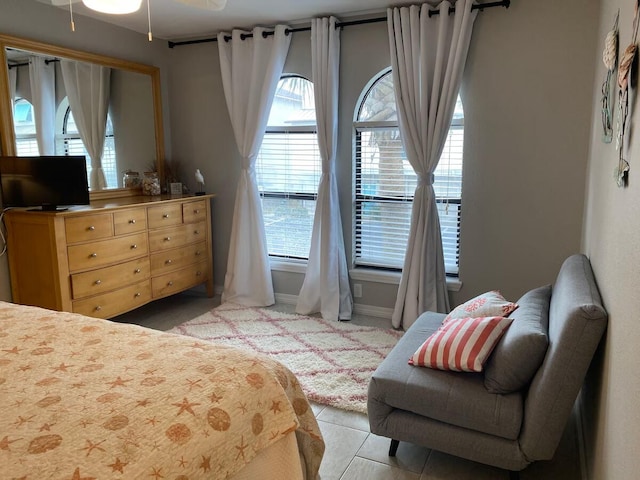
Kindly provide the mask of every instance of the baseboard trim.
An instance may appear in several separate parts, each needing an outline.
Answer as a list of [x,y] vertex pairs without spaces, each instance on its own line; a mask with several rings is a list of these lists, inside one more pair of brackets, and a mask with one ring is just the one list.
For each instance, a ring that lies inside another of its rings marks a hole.
[[289,305],[296,305],[297,303],[298,296],[296,295],[284,294],[276,293],[275,296],[276,303],[279,303]]
[[353,307],[353,312],[356,314],[369,316],[387,319],[391,320],[393,309],[389,308],[356,303]]
[[589,470],[587,465],[586,444],[586,440],[585,436],[586,432],[586,418],[581,393],[580,391],[575,405],[576,411],[576,432],[578,445],[578,449],[580,472],[580,478],[583,480],[590,480]]
[[[353,306],[353,313],[356,314],[387,319],[390,319],[394,309],[389,308],[355,303]],[[298,295],[285,294],[275,293],[275,302],[288,305],[297,305]]]

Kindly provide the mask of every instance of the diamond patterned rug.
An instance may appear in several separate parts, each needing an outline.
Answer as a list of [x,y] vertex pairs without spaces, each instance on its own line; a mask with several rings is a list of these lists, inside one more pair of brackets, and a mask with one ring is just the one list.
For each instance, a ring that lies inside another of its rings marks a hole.
[[290,369],[297,377],[309,400],[342,409],[366,413],[367,389],[370,376],[402,335],[401,331],[371,327],[363,327],[347,323],[331,322],[320,318],[280,312],[265,308],[247,307],[226,303],[205,314],[173,328],[170,332],[191,336],[204,340],[232,345],[263,353],[279,361]]

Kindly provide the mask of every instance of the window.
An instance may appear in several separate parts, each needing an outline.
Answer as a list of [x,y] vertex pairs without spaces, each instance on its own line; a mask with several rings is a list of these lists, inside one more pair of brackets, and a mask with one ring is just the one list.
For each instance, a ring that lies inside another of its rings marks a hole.
[[14,104],[14,113],[13,118],[14,122],[16,145],[16,151],[18,156],[38,156],[39,153],[36,136],[36,129],[32,104],[24,98],[17,98]]
[[[90,157],[82,141],[70,108],[67,97],[65,97],[60,104],[57,115],[58,133],[56,136],[56,152],[60,155],[82,155],[86,156],[87,168],[87,173],[89,177],[92,169]],[[119,178],[116,159],[114,134],[110,115],[107,115],[107,121],[104,146],[102,158],[102,166],[105,176],[107,184],[107,188],[118,188],[118,178]]]
[[[364,94],[356,116],[355,127],[355,234],[354,265],[394,270],[402,270],[409,233],[413,197],[417,184],[417,176],[408,161],[401,142],[397,118],[392,73],[389,69],[375,79]],[[441,228],[446,271],[448,275],[458,275],[459,240],[464,124],[462,104],[458,97],[453,119],[442,155],[435,173],[434,187]]]
[[256,160],[256,176],[261,197],[269,255],[283,258],[308,259],[317,195],[317,190],[321,173],[321,163],[317,140],[313,87],[312,82],[300,76],[288,75],[282,77],[278,84],[262,145]]

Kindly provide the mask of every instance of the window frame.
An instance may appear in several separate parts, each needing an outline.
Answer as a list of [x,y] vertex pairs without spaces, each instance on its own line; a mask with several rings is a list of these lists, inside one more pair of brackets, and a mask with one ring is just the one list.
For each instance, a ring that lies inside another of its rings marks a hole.
[[[359,230],[360,220],[364,206],[368,202],[385,202],[398,204],[413,203],[415,190],[410,196],[396,197],[385,195],[373,195],[360,193],[359,183],[362,178],[362,152],[361,137],[363,132],[378,129],[399,129],[399,121],[360,121],[364,106],[372,91],[380,81],[388,75],[392,75],[392,71],[390,67],[384,69],[373,77],[362,91],[358,101],[353,123],[353,160],[354,164],[353,195],[353,216],[352,273],[365,270],[377,272],[376,277],[386,277],[389,283],[396,283],[403,269],[403,265],[396,267],[377,265],[365,260],[360,260],[358,255],[360,238]],[[457,284],[459,276],[460,240],[461,228],[462,192],[460,189],[460,196],[445,197],[436,195],[436,203],[439,207],[443,205],[455,205],[457,209],[455,270],[447,271],[446,275],[452,284]],[[464,136],[464,112],[462,118],[453,118],[449,127],[449,131],[461,129]],[[359,274],[359,279],[367,279]],[[463,181],[462,173],[459,180]],[[464,159],[464,149],[461,157]]]
[[[68,126],[69,118],[72,114],[71,108],[68,101],[68,97],[66,95],[58,106],[56,114],[56,150],[58,154],[67,156],[76,154],[71,151],[70,141],[78,141],[82,148],[83,152],[79,154],[85,155],[86,162],[87,175],[89,179],[92,168],[91,163],[91,159],[85,147],[79,132],[68,132]],[[105,131],[105,145],[103,151],[102,160],[103,168],[107,182],[107,188],[119,188],[120,175],[118,175],[118,162],[115,144],[115,137],[110,113],[108,112],[107,128]],[[105,165],[105,158],[107,161]]]
[[[303,272],[305,270],[301,270],[308,260],[308,248],[307,251],[307,256],[302,256],[287,254],[280,254],[268,252],[272,268],[283,271]],[[264,210],[264,199],[276,199],[289,200],[310,201],[317,202],[317,184],[314,193],[291,191],[261,190],[259,174],[256,172],[257,181],[263,210]],[[315,144],[317,148],[317,121],[314,117],[314,125],[290,125],[266,126],[262,144],[268,135],[283,135],[312,134],[315,138]],[[280,76],[279,82],[288,78],[300,78],[313,85],[312,81],[302,75],[293,73],[287,73]],[[309,248],[311,243],[311,232],[308,241]],[[318,167],[321,174],[321,158]],[[269,249],[269,242],[267,237],[267,249]],[[258,154],[262,151],[262,145]]]
[[[34,131],[31,133],[15,133],[16,155],[21,156],[35,156],[39,155],[39,149],[37,141],[37,134],[35,130],[35,120],[33,125]],[[12,111],[14,126],[14,130],[17,123],[16,118],[16,105],[20,102],[26,102],[30,107],[33,112],[33,104],[27,99],[23,97],[16,97],[12,105]],[[28,146],[28,151],[24,151],[26,146]],[[35,146],[35,153],[34,149]]]

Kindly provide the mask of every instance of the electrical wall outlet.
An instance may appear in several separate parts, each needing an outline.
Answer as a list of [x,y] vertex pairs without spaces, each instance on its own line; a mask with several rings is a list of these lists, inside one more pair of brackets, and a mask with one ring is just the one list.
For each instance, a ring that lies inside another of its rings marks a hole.
[[361,298],[362,296],[362,284],[354,284],[353,293],[354,297],[357,298]]

